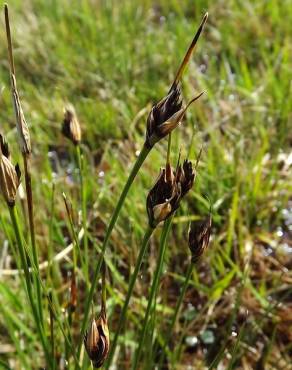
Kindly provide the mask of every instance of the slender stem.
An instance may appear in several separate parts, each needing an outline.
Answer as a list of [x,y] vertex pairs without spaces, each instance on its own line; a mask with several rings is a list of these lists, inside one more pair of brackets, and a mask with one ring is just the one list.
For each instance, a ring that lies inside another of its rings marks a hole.
[[51,203],[50,212],[49,231],[48,253],[49,261],[49,265],[47,273],[47,278],[49,277],[53,282],[54,272],[53,252],[53,226],[54,216],[55,196],[55,185],[53,182],[52,190]]
[[88,294],[84,312],[84,316],[82,322],[81,333],[77,353],[77,357],[81,356],[80,355],[84,335],[89,315],[90,307],[96,287],[98,279],[101,266],[104,258],[105,252],[107,246],[112,232],[121,210],[131,186],[140,168],[144,162],[149,153],[152,148],[148,148],[144,145],[133,167],[125,185],[115,208],[108,226],[104,241],[103,242],[99,258],[97,264],[95,268],[90,290]]
[[[49,304],[50,322],[50,333],[51,349],[51,353],[53,361],[53,370],[55,369],[55,348],[54,331],[54,314],[50,305]],[[50,291],[49,296],[49,300],[52,301],[52,294]]]
[[101,312],[102,312],[106,314],[106,265],[105,261],[103,261],[102,270],[102,291],[101,308]]
[[163,230],[161,235],[160,244],[159,255],[157,265],[151,287],[150,295],[148,299],[148,303],[142,326],[142,331],[138,342],[139,346],[137,350],[133,364],[132,369],[136,370],[138,368],[141,352],[144,345],[145,336],[148,326],[148,322],[150,314],[154,299],[155,299],[159,283],[161,277],[164,258],[166,247],[166,242],[167,238],[170,228],[172,220],[171,216],[164,224]]
[[[71,202],[69,203],[65,193],[63,193],[63,198],[65,205],[66,210],[70,226],[72,235],[73,243],[72,253],[73,257],[73,268],[74,274],[75,274],[77,266],[77,248],[79,245],[78,240],[78,236],[75,229],[74,225]],[[81,257],[81,252],[80,254],[80,259]]]
[[76,152],[78,164],[80,181],[80,192],[81,200],[82,220],[82,224],[84,231],[84,235],[83,239],[84,245],[84,253],[85,273],[86,273],[85,277],[87,284],[89,284],[88,257],[88,242],[87,221],[87,198],[86,189],[84,185],[83,174],[83,164],[81,152],[80,147],[80,145],[76,145],[75,148],[76,148]]
[[[35,235],[33,203],[32,186],[31,182],[30,159],[29,154],[23,153],[24,170],[25,176],[25,181],[27,197],[27,204],[29,220],[30,234],[32,250],[33,260],[36,267],[36,274],[40,274],[39,267],[38,258],[38,254],[36,244]],[[41,287],[37,278],[34,279],[36,286],[38,307],[41,325],[44,325],[43,317],[42,300],[42,294]]]
[[149,241],[154,229],[149,226],[146,231],[143,239],[142,244],[136,263],[134,271],[131,276],[128,290],[119,320],[109,355],[109,357],[106,364],[105,369],[109,369],[114,356],[115,351],[120,333],[122,328],[125,321],[127,311],[131,296],[132,296],[135,283],[145,254]]
[[31,282],[26,257],[25,250],[19,226],[19,224],[15,207],[9,207],[10,215],[15,235],[18,247],[22,265],[24,272],[28,296],[30,303],[33,315],[37,328],[42,344],[46,358],[48,364],[51,365],[51,359],[50,354],[48,350],[45,335],[43,331],[43,328],[40,322],[39,318],[39,314],[34,302]]
[[166,339],[163,346],[162,355],[160,359],[158,368],[159,370],[162,366],[164,360],[166,347],[168,344],[172,335],[179,313],[185,294],[189,284],[190,279],[192,275],[194,264],[190,263],[188,268],[186,277],[179,297],[176,305],[174,314],[172,318],[170,326],[167,332]]

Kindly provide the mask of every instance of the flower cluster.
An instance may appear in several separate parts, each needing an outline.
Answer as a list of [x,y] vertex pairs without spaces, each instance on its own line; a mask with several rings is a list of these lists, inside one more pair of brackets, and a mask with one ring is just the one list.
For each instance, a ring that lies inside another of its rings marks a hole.
[[65,108],[64,113],[64,118],[62,128],[62,132],[64,136],[71,140],[74,145],[78,145],[80,143],[81,139],[81,128],[74,108],[71,104]]
[[89,327],[89,328],[85,334],[84,341],[84,345],[88,355],[91,360],[94,367],[99,369],[103,364],[107,357],[109,350],[109,333],[106,315],[105,311],[102,310],[98,318],[97,319],[93,318]]
[[146,203],[149,222],[149,225],[154,229],[160,222],[164,221],[172,215],[178,208],[181,200],[189,191],[192,187],[195,179],[195,170],[191,162],[186,159],[181,167],[180,163],[174,171],[168,162],[166,168],[162,168],[158,177],[154,185],[148,194]]
[[211,216],[211,212],[203,221],[199,222],[192,222],[190,227],[189,234],[189,246],[192,256],[192,262],[195,263],[197,262],[207,248],[209,244],[211,229],[212,221]]
[[5,200],[9,207],[13,207],[15,203],[18,188],[20,184],[20,180],[21,174],[18,164],[15,166],[11,163],[10,158],[10,154],[8,144],[1,134],[0,136],[0,189],[3,196]]
[[201,93],[197,96],[192,99],[185,107],[182,107],[181,89],[180,88],[179,83],[175,83],[170,90],[167,96],[153,106],[151,110],[147,119],[146,133],[145,146],[151,148],[160,140],[172,132],[181,122],[187,110],[191,104],[201,97],[203,93]]

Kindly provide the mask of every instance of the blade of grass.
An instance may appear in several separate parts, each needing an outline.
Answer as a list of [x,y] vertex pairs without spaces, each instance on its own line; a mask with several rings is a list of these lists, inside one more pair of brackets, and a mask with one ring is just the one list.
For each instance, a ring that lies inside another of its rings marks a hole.
[[139,345],[134,358],[132,369],[135,370],[138,368],[140,358],[143,346],[144,346],[144,342],[150,314],[154,299],[156,295],[161,275],[164,258],[166,247],[166,242],[167,238],[170,228],[173,217],[170,217],[164,224],[161,236],[160,242],[159,255],[154,277],[152,283],[146,311],[142,325],[142,330],[138,341]]
[[165,355],[166,347],[168,344],[172,335],[179,313],[185,294],[189,284],[189,281],[192,275],[194,264],[190,262],[181,292],[176,305],[174,313],[172,317],[170,325],[168,330],[167,333],[165,342],[163,346],[162,353],[159,363],[158,368],[159,369],[161,368],[164,360]]
[[83,172],[83,159],[81,154],[80,145],[75,145],[79,172],[80,188],[81,205],[82,217],[82,224],[84,231],[83,244],[84,242],[84,251],[83,256],[84,254],[85,274],[85,280],[88,287],[89,281],[89,276],[88,255],[88,242],[87,221],[87,198],[86,189],[84,185]]
[[146,231],[144,236],[139,254],[136,263],[134,271],[131,276],[127,293],[117,327],[107,362],[106,361],[105,369],[109,369],[114,356],[119,336],[120,333],[126,318],[127,309],[132,295],[135,283],[139,272],[143,259],[145,253],[151,236],[154,230],[152,227],[148,227]]

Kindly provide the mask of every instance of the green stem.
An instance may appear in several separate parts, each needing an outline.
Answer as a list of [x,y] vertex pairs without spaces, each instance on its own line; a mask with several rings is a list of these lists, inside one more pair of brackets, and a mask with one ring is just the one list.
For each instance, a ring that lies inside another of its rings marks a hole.
[[190,263],[188,268],[187,273],[182,290],[181,291],[179,298],[176,305],[174,314],[172,318],[170,326],[167,332],[166,339],[163,346],[162,355],[161,359],[160,359],[158,368],[159,370],[162,366],[164,360],[166,347],[168,344],[172,335],[179,313],[185,294],[189,284],[190,279],[192,275],[194,264]]
[[[54,327],[54,315],[52,310],[49,304],[50,322],[50,332],[51,350],[51,354],[53,361],[53,366],[52,370],[56,369],[55,368],[55,344]],[[48,299],[51,301],[52,301],[52,294],[50,291]]]
[[53,260],[53,229],[54,225],[55,201],[55,184],[53,184],[52,187],[51,203],[50,208],[49,232],[48,251],[49,265],[47,271],[47,279],[50,279],[52,283],[53,284],[55,276],[57,276],[55,264]]
[[77,357],[81,356],[80,355],[84,335],[89,315],[90,307],[96,287],[98,279],[101,266],[104,258],[105,252],[107,246],[112,232],[121,210],[131,186],[140,168],[144,162],[149,153],[151,149],[144,145],[133,167],[125,185],[115,208],[108,226],[104,241],[103,242],[100,254],[94,273],[90,290],[88,294],[82,323],[81,332],[77,353]]
[[81,261],[82,261],[82,254],[80,251],[79,245],[77,232],[76,232],[73,219],[71,202],[69,202],[65,193],[63,191],[63,198],[68,218],[72,236],[73,244],[72,252],[73,260],[73,270],[75,274],[77,267],[77,248],[79,249],[79,253]]
[[88,243],[87,222],[87,199],[86,190],[84,186],[83,173],[83,163],[80,149],[80,145],[75,145],[77,157],[79,171],[80,181],[80,192],[81,198],[82,220],[82,224],[84,231],[84,235],[83,239],[84,243],[84,255],[85,269],[86,277],[85,275],[86,283],[89,284],[88,257]]
[[19,226],[19,224],[15,207],[9,207],[10,215],[15,235],[19,251],[21,262],[25,277],[27,292],[36,326],[41,340],[44,351],[48,365],[51,365],[51,360],[50,353],[47,347],[47,344],[44,332],[43,333],[43,328],[40,322],[39,318],[39,314],[34,302],[31,282],[30,278],[29,269],[27,263],[26,255]]
[[40,320],[41,325],[44,326],[43,316],[42,301],[42,296],[41,287],[37,278],[35,274],[40,274],[39,269],[38,256],[35,237],[34,217],[33,204],[33,200],[31,180],[30,163],[30,159],[29,154],[23,153],[23,157],[25,177],[25,181],[27,197],[27,202],[30,233],[33,260],[36,267],[34,276],[34,281],[36,286],[37,294],[37,298],[38,308]]
[[161,277],[164,258],[166,247],[166,241],[170,228],[172,220],[171,216],[164,224],[163,230],[161,235],[160,244],[159,255],[156,269],[151,288],[150,295],[148,299],[148,303],[142,326],[142,331],[138,342],[139,346],[137,350],[133,364],[132,369],[137,370],[141,353],[144,343],[146,331],[148,327],[148,322],[153,302],[153,301],[156,296],[157,291],[159,282]]
[[125,300],[119,320],[118,324],[114,338],[109,355],[109,357],[106,364],[105,369],[109,369],[114,356],[115,351],[117,344],[120,332],[124,324],[128,307],[133,291],[136,280],[146,251],[149,241],[154,229],[150,227],[148,227],[145,233],[140,251],[138,257],[135,267],[134,272],[132,273],[127,294]]
[[102,272],[102,290],[101,307],[101,312],[105,313],[106,315],[106,266],[105,261],[103,261]]

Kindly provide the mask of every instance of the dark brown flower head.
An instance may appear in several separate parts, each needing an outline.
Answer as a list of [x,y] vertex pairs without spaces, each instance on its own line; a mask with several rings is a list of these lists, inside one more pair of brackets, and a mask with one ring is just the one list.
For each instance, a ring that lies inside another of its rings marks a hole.
[[169,121],[173,115],[179,111],[182,106],[181,91],[179,84],[175,84],[175,86],[169,91],[168,95],[152,107],[152,108],[147,119],[146,139],[146,143],[150,148],[158,141],[166,135],[166,127],[162,125]]
[[[5,145],[3,146],[1,140],[0,151],[0,190],[3,196],[9,207],[13,207],[15,203],[18,188],[20,184],[20,180],[21,174],[18,164],[14,167],[8,157],[6,156],[7,152],[7,146]],[[2,146],[4,150],[4,154],[2,151]]]
[[93,318],[90,324],[89,328],[86,332],[84,338],[84,344],[88,355],[92,363],[95,368],[100,368],[103,364],[107,357],[109,350],[109,333],[107,321],[105,312],[102,311],[97,319]]
[[190,59],[209,15],[206,13],[203,18],[201,23],[185,55],[179,67],[174,80],[167,96],[153,106],[147,120],[147,124],[145,145],[149,148],[151,148],[161,139],[173,131],[180,123],[184,116],[186,111],[190,104],[199,98],[202,94],[200,94],[189,102],[185,108],[182,108],[182,102],[180,86],[180,81],[184,71]]
[[149,225],[154,228],[162,221],[164,221],[172,215],[174,211],[178,208],[180,199],[181,193],[180,187],[177,181],[175,174],[169,164],[168,164],[166,168],[162,168],[159,175],[157,180],[153,187],[149,192],[146,203],[149,222]]
[[192,162],[186,159],[187,160],[184,160],[182,168],[180,169],[179,180],[181,184],[181,195],[182,197],[186,195],[192,187],[194,182],[196,173],[194,169],[193,168]]
[[74,145],[78,145],[81,140],[81,130],[79,122],[73,106],[70,105],[64,109],[64,118],[62,128],[62,132],[64,136],[71,140]]
[[211,213],[210,213],[208,217],[204,220],[201,222],[192,222],[190,227],[189,234],[189,247],[192,254],[192,262],[195,263],[197,262],[207,248],[209,243],[212,222]]
[[5,138],[6,137],[3,137],[0,133],[0,139],[1,151],[3,155],[7,158],[11,157],[10,156],[10,153],[8,144]]
[[152,107],[152,108],[147,119],[146,137],[145,144],[148,148],[152,148],[159,140],[166,136],[174,130],[181,122],[189,106],[202,95],[202,93],[194,98],[183,108],[182,107],[181,93],[179,83],[175,83],[166,97]]

